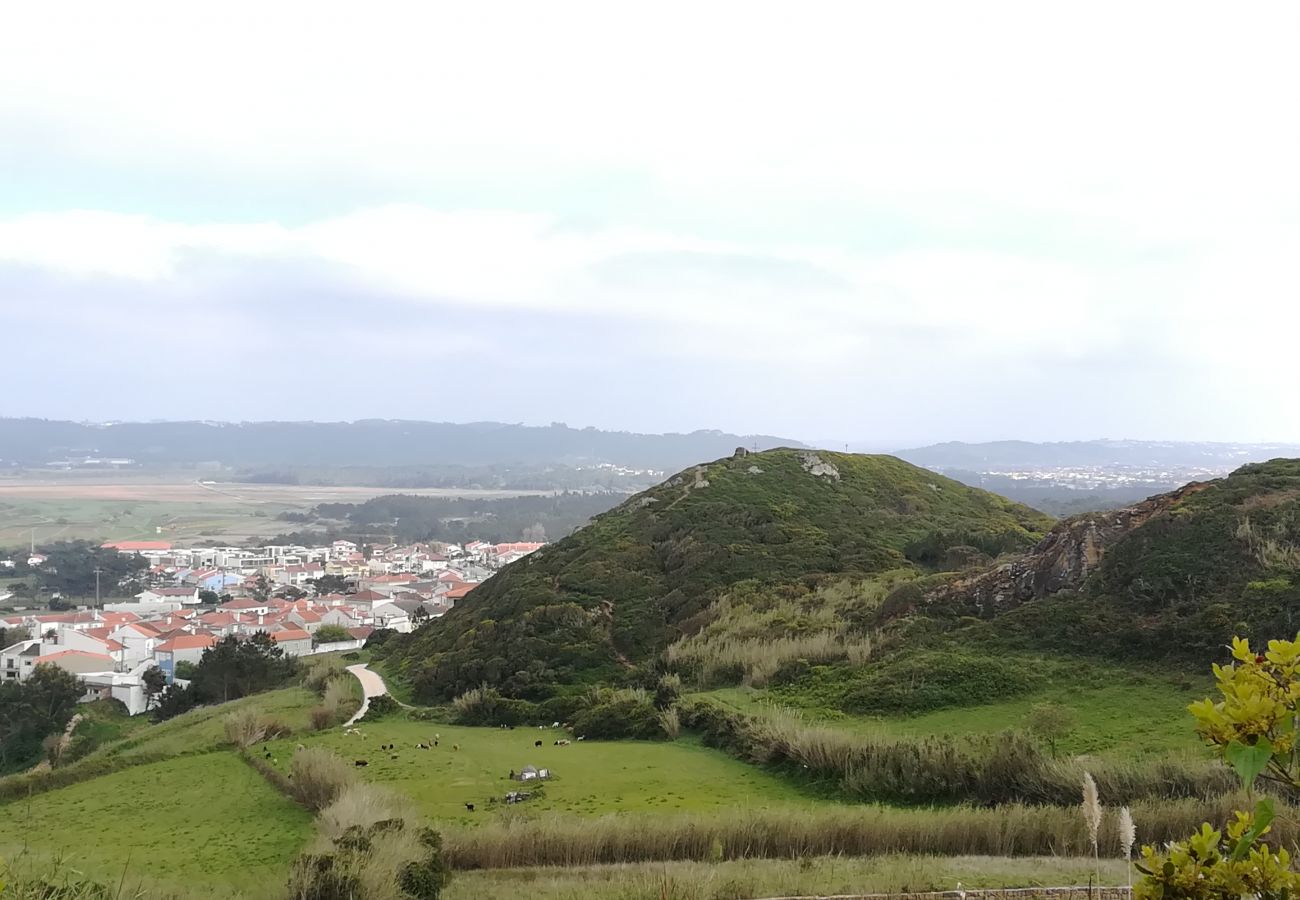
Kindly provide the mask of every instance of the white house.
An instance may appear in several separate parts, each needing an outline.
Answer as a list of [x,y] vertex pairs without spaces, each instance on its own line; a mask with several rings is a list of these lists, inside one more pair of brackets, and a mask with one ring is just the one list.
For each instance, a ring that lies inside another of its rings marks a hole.
[[178,602],[183,605],[197,605],[199,601],[199,586],[190,587],[161,587],[149,588],[136,595],[137,600],[144,603],[171,602]]
[[41,653],[41,639],[35,639],[25,640],[0,650],[0,680],[7,681],[23,681],[30,676]]
[[391,602],[375,604],[372,610],[373,621],[376,628],[385,628],[408,634],[412,629],[411,621],[408,612]]

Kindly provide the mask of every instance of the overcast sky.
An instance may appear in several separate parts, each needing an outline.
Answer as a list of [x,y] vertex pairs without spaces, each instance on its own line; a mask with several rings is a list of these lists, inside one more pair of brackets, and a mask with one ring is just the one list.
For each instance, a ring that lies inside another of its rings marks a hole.
[[1300,116],[1300,5],[1186,3],[645,3],[138,3],[66,4],[45,0],[0,11],[0,324],[9,383],[0,414],[75,418],[342,419],[376,417],[566,423],[654,431],[705,428],[890,444],[942,440],[1123,438],[1300,440]]

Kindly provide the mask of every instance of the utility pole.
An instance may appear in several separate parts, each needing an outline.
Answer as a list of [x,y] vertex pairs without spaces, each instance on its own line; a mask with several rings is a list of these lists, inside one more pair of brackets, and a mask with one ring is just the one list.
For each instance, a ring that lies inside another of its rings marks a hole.
[[96,609],[101,608],[100,575],[102,570],[98,565],[93,569],[95,576],[95,588],[96,592],[95,597],[95,605]]

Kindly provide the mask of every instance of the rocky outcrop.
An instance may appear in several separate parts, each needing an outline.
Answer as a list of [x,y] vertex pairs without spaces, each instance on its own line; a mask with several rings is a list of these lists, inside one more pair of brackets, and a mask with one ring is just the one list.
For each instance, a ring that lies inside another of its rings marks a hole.
[[1193,482],[1175,491],[1155,496],[1125,508],[1081,515],[1061,521],[1028,553],[973,575],[961,577],[929,593],[923,604],[959,608],[981,617],[988,617],[1032,600],[1051,595],[1061,590],[1078,589],[1097,568],[1108,549],[1124,536],[1153,518],[1164,513],[1184,498],[1205,488],[1207,483]]

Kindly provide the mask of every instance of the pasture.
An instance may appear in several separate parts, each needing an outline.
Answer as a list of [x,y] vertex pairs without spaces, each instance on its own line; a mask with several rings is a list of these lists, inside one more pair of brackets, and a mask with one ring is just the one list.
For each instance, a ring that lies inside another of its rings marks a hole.
[[288,861],[305,845],[313,830],[311,815],[276,792],[263,777],[231,752],[215,752],[138,766],[5,805],[0,821],[0,854],[9,860],[56,861],[96,879],[134,884],[187,896],[206,892],[263,894],[282,885]]
[[240,541],[261,537],[268,538],[297,526],[276,519],[283,512],[305,512],[317,504],[331,502],[360,502],[390,493],[451,497],[507,497],[546,492],[457,489],[400,489],[373,487],[218,483],[179,477],[149,478],[127,474],[107,475],[101,474],[40,477],[0,478],[0,547],[73,539],[102,540],[162,539],[178,543],[193,543],[209,540]]
[[[592,817],[612,812],[668,813],[797,807],[826,802],[784,778],[740,762],[685,736],[676,741],[576,741],[566,746],[555,746],[554,740],[572,737],[560,729],[528,727],[509,729],[454,726],[394,717],[358,727],[364,737],[349,735],[337,728],[315,735],[298,735],[266,745],[286,773],[295,743],[326,747],[351,762],[362,758],[369,764],[358,771],[368,781],[389,787],[413,800],[421,814],[435,821],[468,825],[512,814],[566,813]],[[550,781],[511,782],[509,771],[519,772],[525,765],[552,770]],[[518,805],[490,804],[490,800],[518,790],[538,791],[530,800]],[[438,735],[438,747],[421,751],[415,745],[432,741]],[[392,752],[378,749],[389,742],[397,746]],[[476,805],[472,814],[465,807],[466,802]]]
[[[1194,731],[1186,706],[1214,691],[1208,679],[1175,678],[1079,663],[1074,678],[1054,680],[1043,689],[1027,696],[997,702],[930,711],[908,716],[861,716],[814,708],[801,710],[810,722],[854,733],[906,737],[999,733],[1008,729],[1023,729],[1034,706],[1051,702],[1069,710],[1075,719],[1072,731],[1057,742],[1061,756],[1096,755],[1114,759],[1135,760],[1175,754],[1204,755],[1204,747]],[[762,689],[732,688],[704,692],[703,696],[749,714],[759,714],[786,703]]]

